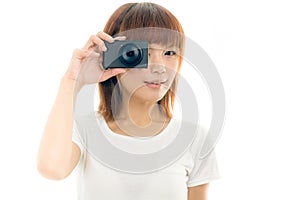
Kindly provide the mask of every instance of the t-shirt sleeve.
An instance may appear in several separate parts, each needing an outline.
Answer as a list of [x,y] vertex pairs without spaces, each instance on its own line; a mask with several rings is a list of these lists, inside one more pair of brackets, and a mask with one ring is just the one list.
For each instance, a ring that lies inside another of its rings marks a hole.
[[74,120],[73,125],[72,141],[78,146],[81,152],[81,157],[83,154],[84,148],[83,141],[81,137],[83,137],[79,134],[81,133],[79,132],[83,130],[80,130],[80,128],[76,120]]
[[216,154],[214,150],[211,152],[205,157],[203,159],[199,158],[194,158],[194,165],[191,171],[188,176],[188,181],[186,186],[191,187],[207,183],[209,182],[220,178],[220,176],[218,168]]
[[190,148],[190,152],[192,157],[193,163],[192,167],[189,169],[188,176],[187,187],[191,187],[207,183],[213,180],[219,179],[220,177],[217,160],[216,153],[214,147],[212,146],[208,153],[206,155],[202,155],[203,153],[202,151],[204,146],[206,146],[205,143],[208,136],[207,133],[208,133],[207,129],[206,129],[202,127],[198,127],[197,135],[194,140]]

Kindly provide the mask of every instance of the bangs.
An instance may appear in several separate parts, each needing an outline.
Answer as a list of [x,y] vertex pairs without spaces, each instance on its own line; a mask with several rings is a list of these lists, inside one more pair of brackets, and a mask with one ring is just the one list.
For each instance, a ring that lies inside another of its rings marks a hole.
[[118,25],[119,28],[108,31],[108,33],[114,36],[126,36],[128,40],[145,40],[151,43],[160,44],[164,46],[174,46],[181,50],[183,48],[185,39],[183,29],[181,25],[175,16],[169,11],[163,7],[159,5],[152,3],[133,3],[131,4],[127,4],[121,9],[123,13],[122,15],[117,11],[116,13],[119,17],[113,17],[109,21],[113,23],[107,26],[110,27]]
[[175,47],[179,49],[183,49],[184,37],[181,33],[167,29],[163,28],[151,27],[153,28],[142,28],[132,29],[122,32],[121,31],[118,35],[122,36],[126,36],[127,40],[144,40],[149,42],[149,44],[157,44],[161,45],[165,47]]

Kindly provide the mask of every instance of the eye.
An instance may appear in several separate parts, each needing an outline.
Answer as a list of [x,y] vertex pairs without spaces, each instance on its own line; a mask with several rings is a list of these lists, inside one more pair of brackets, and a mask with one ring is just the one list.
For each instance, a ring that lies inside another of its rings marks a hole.
[[175,56],[176,54],[176,52],[174,51],[166,51],[164,55],[169,56]]

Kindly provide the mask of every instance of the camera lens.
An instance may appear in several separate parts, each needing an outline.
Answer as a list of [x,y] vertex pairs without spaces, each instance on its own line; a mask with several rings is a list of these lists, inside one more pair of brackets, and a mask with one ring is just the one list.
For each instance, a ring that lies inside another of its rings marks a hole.
[[121,47],[119,55],[120,55],[119,58],[121,62],[125,65],[129,66],[130,65],[131,67],[136,65],[140,63],[143,57],[143,53],[141,48],[134,44],[130,43]]

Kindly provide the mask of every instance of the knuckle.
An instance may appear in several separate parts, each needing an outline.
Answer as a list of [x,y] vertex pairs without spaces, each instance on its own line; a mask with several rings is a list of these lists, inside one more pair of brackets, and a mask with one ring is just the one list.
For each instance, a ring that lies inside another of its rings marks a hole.
[[95,37],[95,35],[91,35],[89,39],[92,41],[95,40],[96,35]]
[[103,40],[100,40],[98,44],[101,46],[105,46],[103,45],[105,44]]
[[75,56],[77,58],[82,58],[86,56],[88,52],[88,51],[80,49],[79,50],[78,48],[73,51],[73,56]]
[[74,48],[73,54],[78,54],[83,50],[81,50],[77,48],[75,50]]
[[101,34],[102,36],[104,32],[102,31],[98,31],[97,35],[101,36]]

